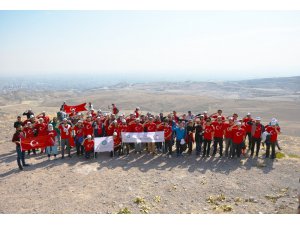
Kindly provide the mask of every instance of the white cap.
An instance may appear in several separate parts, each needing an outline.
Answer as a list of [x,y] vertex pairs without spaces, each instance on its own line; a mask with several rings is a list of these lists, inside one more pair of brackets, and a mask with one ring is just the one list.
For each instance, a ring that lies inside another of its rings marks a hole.
[[217,118],[221,118],[223,117],[219,115]]
[[261,117],[256,117],[256,120],[260,121],[261,119]]
[[207,114],[207,111],[202,112],[206,114]]
[[140,121],[140,118],[136,118],[136,121]]
[[272,118],[271,122],[272,121],[278,122],[279,121],[275,118]]
[[126,123],[126,120],[124,119],[122,119],[122,123]]
[[242,126],[241,122],[237,122],[236,125],[240,126],[241,124]]
[[140,107],[136,107],[136,109],[140,110]]
[[114,131],[113,136],[117,136],[117,132],[115,132]]
[[53,127],[53,125],[52,124],[48,124],[48,127]]
[[47,113],[44,111],[42,111],[42,113]]
[[98,112],[102,112],[102,110],[100,109],[98,109]]
[[34,115],[30,115],[30,118],[34,118]]
[[275,126],[276,125],[276,121],[272,121],[271,124],[273,126]]
[[229,117],[229,120],[233,120],[233,117]]
[[79,120],[78,123],[83,123],[83,121],[81,120]]
[[31,124],[30,120],[29,122],[28,120],[27,124]]
[[64,118],[63,121],[67,121],[67,118]]
[[117,120],[114,120],[113,123],[117,123]]
[[100,119],[102,118],[98,116],[96,119]]
[[251,115],[250,111],[249,113],[248,111],[247,115]]
[[93,137],[91,135],[87,135],[88,140],[89,139]]
[[107,113],[102,114],[105,116],[107,116]]

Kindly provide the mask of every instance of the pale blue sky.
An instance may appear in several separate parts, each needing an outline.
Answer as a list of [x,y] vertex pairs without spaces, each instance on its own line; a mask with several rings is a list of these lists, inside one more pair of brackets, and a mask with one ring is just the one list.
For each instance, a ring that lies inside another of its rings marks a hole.
[[300,12],[293,11],[285,12],[219,12],[199,11],[195,12],[149,11],[0,11],[0,75],[23,75],[58,74],[80,75],[91,74],[95,75],[112,74],[125,75],[133,78],[146,75],[159,79],[163,76],[171,78],[177,76],[198,80],[215,79],[234,79],[266,77],[291,76],[300,75]]

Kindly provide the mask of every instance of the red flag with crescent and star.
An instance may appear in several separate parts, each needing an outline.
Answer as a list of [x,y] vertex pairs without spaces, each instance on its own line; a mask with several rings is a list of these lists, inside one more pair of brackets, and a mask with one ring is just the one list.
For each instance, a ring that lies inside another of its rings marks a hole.
[[20,142],[21,146],[21,150],[24,151],[39,148],[44,148],[48,146],[52,146],[54,145],[54,141],[50,136],[46,135],[42,136],[32,137],[25,138],[21,138]]
[[87,109],[85,107],[86,103],[81,103],[83,104],[72,106],[64,105],[64,109],[66,113],[71,113],[74,108],[75,112],[87,111]]

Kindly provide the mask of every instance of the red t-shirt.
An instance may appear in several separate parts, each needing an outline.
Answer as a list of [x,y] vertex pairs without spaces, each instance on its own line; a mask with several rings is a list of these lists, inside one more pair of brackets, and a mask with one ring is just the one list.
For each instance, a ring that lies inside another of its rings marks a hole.
[[[266,130],[270,135],[270,141],[272,142],[276,142],[278,134],[277,133],[273,127],[268,125],[267,127],[266,125]],[[278,126],[277,128],[278,132],[280,132],[280,128]]]
[[84,136],[91,135],[93,135],[93,131],[92,122],[84,121],[83,124],[83,130]]
[[233,140],[232,138],[233,143],[238,144],[242,143],[246,134],[246,132],[244,128],[239,128],[241,129],[235,128],[233,130]]
[[102,122],[95,122],[94,127],[94,129],[97,129],[98,135],[102,135],[103,134],[103,130],[102,127],[104,127]]
[[84,148],[86,152],[89,152],[94,150],[94,142],[92,139],[91,141],[85,140],[83,144]]
[[229,129],[233,124],[226,123],[224,124],[225,134],[225,138],[232,138],[233,134],[233,131],[231,131],[235,128],[233,126],[231,130]]
[[[254,132],[253,137],[258,139],[261,138],[262,130],[262,124],[258,124],[258,126],[256,123],[255,127],[256,125],[256,128]],[[253,125],[254,127],[254,124]]]
[[211,124],[213,125],[215,130],[214,135],[214,137],[223,138],[224,132],[225,127],[223,122],[219,123],[216,121]]
[[106,132],[106,136],[112,136],[116,129],[115,130],[115,125],[113,124],[109,126],[108,125]]
[[120,145],[121,143],[121,138],[119,136],[115,136],[113,139],[114,143],[114,147],[116,147]]
[[212,134],[215,130],[213,126],[211,125],[207,126],[205,126],[204,129],[204,139],[207,140],[212,140]]
[[147,123],[145,126],[147,130],[147,132],[155,132],[156,130],[156,125],[153,121],[152,123]]
[[43,118],[44,122],[44,123],[49,124],[50,120],[48,116],[43,116],[41,115],[36,118],[40,119],[38,118]]
[[23,131],[25,134],[26,138],[33,137],[34,137],[34,129],[33,128],[25,127],[23,130]]
[[121,132],[128,132],[128,127],[125,123],[124,125],[122,124],[118,126],[118,128],[117,132],[120,136],[121,134]]
[[172,127],[168,125],[166,126],[163,127],[163,128],[165,140],[171,140],[172,138]]
[[62,124],[60,124],[59,127],[61,138],[62,139],[69,139],[71,137],[71,133],[72,129],[71,125],[67,124],[66,125]]
[[78,137],[83,137],[83,127],[81,127],[75,126],[73,129],[75,133],[75,136]]
[[144,128],[142,124],[138,123],[139,124],[133,124],[132,128],[132,132],[144,132]]
[[243,119],[244,125],[246,129],[247,134],[248,133],[251,133],[252,127],[253,126],[248,124],[249,121],[253,121],[252,118],[249,118],[247,117]]
[[40,123],[42,124],[37,123],[36,125],[35,123],[35,128],[36,128],[38,132],[38,136],[48,135],[47,134],[47,128],[48,128],[46,123]]

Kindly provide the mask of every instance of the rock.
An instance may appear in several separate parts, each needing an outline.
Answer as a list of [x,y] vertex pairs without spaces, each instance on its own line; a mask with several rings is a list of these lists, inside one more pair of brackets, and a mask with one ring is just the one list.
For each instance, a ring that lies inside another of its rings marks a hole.
[[208,211],[208,209],[207,208],[203,208],[204,211]]

